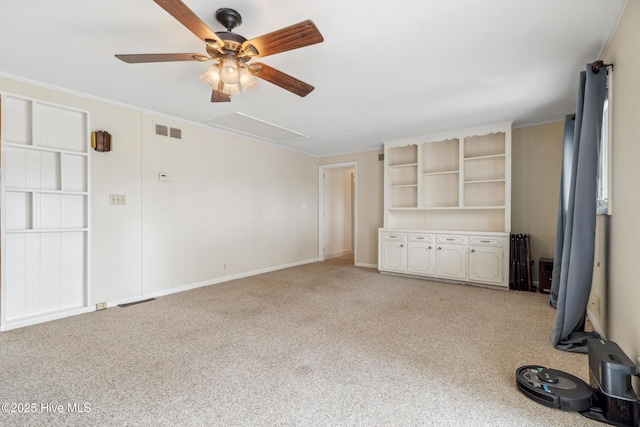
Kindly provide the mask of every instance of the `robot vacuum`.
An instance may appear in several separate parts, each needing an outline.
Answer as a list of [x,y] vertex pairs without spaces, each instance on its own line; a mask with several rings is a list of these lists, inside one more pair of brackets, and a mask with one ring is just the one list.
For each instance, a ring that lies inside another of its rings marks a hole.
[[588,339],[589,373],[589,384],[570,374],[557,370],[535,365],[522,366],[516,370],[516,383],[519,390],[528,397],[537,402],[548,407],[569,411],[575,411],[588,418],[619,427],[637,427],[640,401],[634,391],[631,382],[632,376],[640,376],[636,371],[636,367],[620,348],[613,342],[600,339]]
[[539,366],[531,365],[519,367],[516,373],[516,378],[518,389],[523,393],[533,400],[539,403],[552,408],[565,410],[582,412],[590,409],[592,405],[592,401],[594,393],[587,383],[580,379],[574,376],[564,372]]

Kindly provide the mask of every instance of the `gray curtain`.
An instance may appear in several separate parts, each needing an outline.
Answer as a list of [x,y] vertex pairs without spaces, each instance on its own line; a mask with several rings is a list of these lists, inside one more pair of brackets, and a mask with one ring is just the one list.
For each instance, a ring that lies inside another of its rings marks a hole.
[[551,335],[552,344],[560,350],[587,353],[587,338],[599,336],[593,332],[585,332],[586,309],[591,289],[595,240],[598,152],[601,133],[603,108],[606,91],[606,69],[602,69],[596,74],[592,69],[591,64],[587,64],[586,70],[580,74],[580,85],[575,117],[568,116],[565,120],[565,137],[563,153],[563,165],[558,213],[558,219],[552,283],[549,301],[557,310],[555,327]]

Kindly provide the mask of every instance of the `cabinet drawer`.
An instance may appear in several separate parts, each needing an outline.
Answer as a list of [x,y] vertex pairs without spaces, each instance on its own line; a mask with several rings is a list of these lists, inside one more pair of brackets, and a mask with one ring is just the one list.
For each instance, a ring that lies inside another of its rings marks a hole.
[[401,233],[383,232],[382,235],[382,240],[387,241],[406,241],[406,233]]
[[485,236],[469,236],[469,245],[482,246],[502,247],[503,243],[503,239],[499,237]]
[[461,235],[437,235],[437,243],[448,244],[459,244],[466,245],[467,243],[467,236]]
[[435,236],[430,234],[409,234],[408,237],[408,241],[413,242],[434,243],[435,240]]

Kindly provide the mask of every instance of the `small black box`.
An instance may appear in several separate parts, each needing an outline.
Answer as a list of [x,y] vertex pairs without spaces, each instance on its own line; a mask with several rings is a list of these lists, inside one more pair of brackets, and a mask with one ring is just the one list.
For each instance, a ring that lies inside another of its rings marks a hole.
[[551,289],[553,266],[554,260],[549,258],[539,258],[539,284],[538,288],[540,293],[549,293]]

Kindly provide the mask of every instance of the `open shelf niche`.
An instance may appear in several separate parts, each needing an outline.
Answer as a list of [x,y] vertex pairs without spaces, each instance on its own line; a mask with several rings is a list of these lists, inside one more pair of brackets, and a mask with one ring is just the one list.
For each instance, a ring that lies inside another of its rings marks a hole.
[[470,230],[492,232],[509,232],[511,211],[510,203],[511,179],[511,122],[431,136],[385,142],[385,227],[416,228],[451,230]]
[[418,153],[416,145],[408,145],[401,147],[394,147],[387,152],[388,176],[386,187],[387,201],[389,205],[394,208],[414,208],[418,206],[418,178]]

